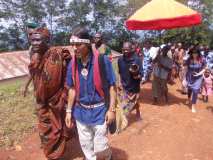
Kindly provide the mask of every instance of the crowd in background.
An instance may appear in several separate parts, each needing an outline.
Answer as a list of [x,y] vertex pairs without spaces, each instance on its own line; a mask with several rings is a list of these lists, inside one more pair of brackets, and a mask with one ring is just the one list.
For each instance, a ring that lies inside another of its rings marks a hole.
[[[142,80],[143,83],[150,80],[149,79],[153,72],[152,86],[153,96],[155,105],[157,103],[157,99],[159,95],[164,95],[167,103],[168,103],[168,90],[167,83],[174,84],[177,77],[181,84],[180,90],[182,94],[188,94],[188,100],[186,103],[191,105],[192,112],[196,112],[195,106],[197,101],[198,94],[201,93],[203,97],[203,102],[208,102],[208,98],[212,93],[212,89],[213,85],[212,81],[213,63],[213,53],[205,44],[205,46],[197,44],[195,45],[185,45],[185,46],[181,43],[173,43],[163,44],[158,47],[150,45],[150,41],[146,41],[141,49],[135,49],[135,53],[139,55],[143,62],[143,70],[144,72]],[[142,51],[138,54],[138,50]]]
[[[36,98],[36,107],[39,122],[38,129],[45,155],[49,159],[56,159],[62,156],[66,146],[66,142],[70,135],[69,130],[76,126],[82,150],[87,160],[96,160],[98,156],[106,160],[112,160],[112,154],[108,144],[107,131],[114,132],[120,132],[128,126],[128,114],[136,109],[136,116],[137,120],[143,119],[140,109],[140,92],[143,91],[143,84],[152,82],[153,105],[157,105],[162,96],[165,100],[165,105],[169,103],[170,99],[168,95],[168,84],[175,84],[179,80],[181,84],[181,93],[188,96],[186,103],[191,106],[191,111],[195,114],[198,94],[203,94],[203,101],[207,102],[212,93],[213,85],[213,52],[210,51],[207,46],[197,45],[185,46],[181,43],[173,43],[163,44],[159,46],[153,45],[148,39],[142,44],[137,42],[123,41],[122,53],[118,58],[116,62],[118,67],[116,70],[112,64],[113,58],[112,51],[104,42],[101,33],[97,33],[92,37],[86,28],[82,27],[78,27],[73,30],[70,39],[70,50],[62,47],[50,47],[50,33],[46,27],[30,26],[33,28],[28,30],[28,34],[31,45],[29,52],[31,61],[29,67],[30,76],[24,91],[25,96],[29,85],[33,80],[34,90],[34,94]],[[117,80],[115,72],[118,74]]]

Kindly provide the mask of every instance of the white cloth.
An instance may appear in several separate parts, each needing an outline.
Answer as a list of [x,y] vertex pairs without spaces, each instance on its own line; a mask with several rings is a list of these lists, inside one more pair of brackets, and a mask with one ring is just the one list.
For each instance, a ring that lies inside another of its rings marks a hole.
[[151,47],[149,51],[150,55],[150,56],[152,59],[153,61],[157,56],[159,51],[159,47]]
[[[85,156],[86,160],[95,160],[97,159],[96,154],[110,149],[109,148],[107,134],[107,126],[105,122],[103,125],[98,125],[92,126],[83,124],[78,121],[76,121],[79,138],[81,148]],[[108,156],[110,160],[111,156],[111,151]]]
[[206,59],[207,66],[211,71],[212,73],[213,71],[213,51],[210,51],[207,56]]

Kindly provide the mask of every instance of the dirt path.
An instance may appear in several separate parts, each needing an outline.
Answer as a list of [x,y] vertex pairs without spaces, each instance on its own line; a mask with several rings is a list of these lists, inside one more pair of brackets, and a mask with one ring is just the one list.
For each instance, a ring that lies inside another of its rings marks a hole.
[[[113,156],[115,160],[213,160],[213,97],[210,98],[210,102],[205,104],[200,100],[198,103],[198,109],[196,114],[191,113],[190,109],[184,104],[186,96],[180,94],[177,90],[177,85],[169,88],[170,96],[170,102],[169,106],[155,106],[151,105],[151,84],[147,84],[142,88],[141,109],[143,116],[143,120],[139,122],[135,121],[134,112],[130,117],[131,120],[130,125],[125,131],[118,135],[110,136],[110,141],[113,151]],[[39,139],[37,133],[35,133],[26,138],[26,139],[17,150],[0,150],[0,160],[45,160],[42,151],[39,147]],[[75,160],[81,159],[82,156],[77,139],[74,139],[70,144],[72,151],[67,153],[68,160],[76,159]]]

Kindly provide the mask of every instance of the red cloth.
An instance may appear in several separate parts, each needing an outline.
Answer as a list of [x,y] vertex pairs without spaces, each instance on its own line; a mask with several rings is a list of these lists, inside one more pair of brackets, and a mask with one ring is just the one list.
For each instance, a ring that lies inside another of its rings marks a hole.
[[196,25],[201,23],[202,19],[201,15],[199,14],[195,14],[187,16],[182,16],[174,18],[160,19],[152,20],[142,21],[132,20],[128,20],[126,21],[126,25],[129,31],[130,30],[155,30],[170,29],[175,28],[186,27]]
[[139,55],[140,57],[141,52],[141,48],[139,47],[137,47],[135,51],[137,55]]
[[[98,92],[100,96],[104,97],[104,94],[101,80],[100,73],[98,58],[99,57],[99,53],[97,50],[93,53],[94,57],[94,63],[93,78],[96,91]],[[76,91],[77,99],[79,99],[80,89],[80,85],[79,74],[76,61],[76,58],[73,54],[72,61],[72,77]]]
[[65,119],[65,105],[67,101],[68,90],[65,85],[66,70],[67,62],[70,58],[70,54],[68,50],[59,47],[55,47],[49,49],[43,56],[40,61],[39,65],[33,65],[33,60],[29,66],[29,70],[33,79],[34,88],[37,105],[36,109],[38,118],[38,129],[41,140],[42,147],[44,151],[45,155],[48,159],[56,159],[61,158],[65,150],[66,145],[66,141],[69,137],[69,133],[64,121]]

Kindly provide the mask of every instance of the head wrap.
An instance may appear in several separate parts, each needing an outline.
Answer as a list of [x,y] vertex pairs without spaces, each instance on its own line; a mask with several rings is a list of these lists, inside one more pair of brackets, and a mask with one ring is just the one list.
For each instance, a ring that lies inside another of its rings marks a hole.
[[70,43],[83,43],[90,44],[90,40],[88,39],[83,39],[79,38],[76,36],[71,36],[70,41]]
[[38,23],[34,22],[27,22],[26,25],[29,29],[30,28],[34,29],[38,27],[39,27]]

